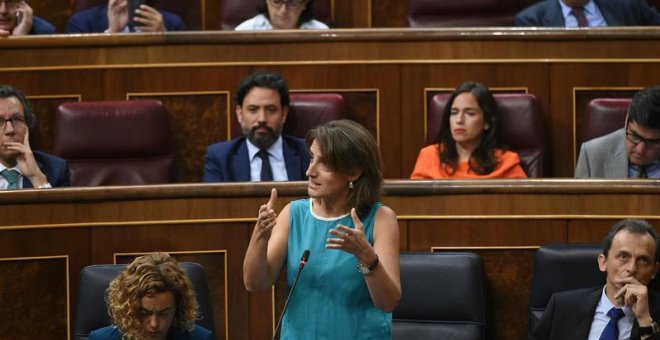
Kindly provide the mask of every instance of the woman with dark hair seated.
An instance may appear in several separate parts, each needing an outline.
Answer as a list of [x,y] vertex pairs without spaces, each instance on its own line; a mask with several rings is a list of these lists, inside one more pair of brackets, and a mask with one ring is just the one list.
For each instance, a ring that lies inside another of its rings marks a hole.
[[452,93],[444,110],[438,139],[441,142],[422,148],[410,179],[477,178],[527,178],[526,174],[520,165],[520,160],[517,153],[505,150],[497,140],[498,120],[498,106],[489,89],[484,85],[473,82],[467,82],[462,84]]
[[236,27],[235,30],[262,30],[285,29],[328,29],[327,25],[313,18],[313,0],[261,0],[258,6],[259,14]]

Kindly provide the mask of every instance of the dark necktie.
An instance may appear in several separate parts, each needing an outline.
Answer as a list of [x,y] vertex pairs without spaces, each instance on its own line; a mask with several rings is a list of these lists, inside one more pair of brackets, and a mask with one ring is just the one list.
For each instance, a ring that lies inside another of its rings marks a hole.
[[573,7],[571,11],[571,14],[577,19],[578,27],[588,27],[588,23],[586,18],[584,14],[584,8],[580,7]]
[[261,158],[262,162],[261,175],[261,181],[273,181],[273,175],[272,170],[269,159],[269,155],[267,151],[262,149],[257,154],[257,156]]
[[4,169],[0,174],[8,182],[8,186],[7,189],[19,189],[19,183],[20,175],[18,171],[10,169]]
[[637,177],[641,179],[645,179],[648,178],[647,170],[649,166],[650,165],[640,165],[639,168],[638,176]]
[[606,314],[610,317],[610,320],[604,329],[599,339],[602,340],[617,340],[619,333],[618,325],[618,321],[624,314],[622,309],[614,307]]

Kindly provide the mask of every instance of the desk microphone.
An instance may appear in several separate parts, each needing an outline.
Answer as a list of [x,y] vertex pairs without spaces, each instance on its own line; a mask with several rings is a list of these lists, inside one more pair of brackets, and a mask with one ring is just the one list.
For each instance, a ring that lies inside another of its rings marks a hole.
[[273,340],[276,338],[278,332],[289,302],[289,301],[293,294],[297,283],[303,268],[304,268],[309,258],[310,250],[305,250],[302,255],[298,268],[297,273],[291,288],[287,297],[281,314],[275,329],[272,339]]

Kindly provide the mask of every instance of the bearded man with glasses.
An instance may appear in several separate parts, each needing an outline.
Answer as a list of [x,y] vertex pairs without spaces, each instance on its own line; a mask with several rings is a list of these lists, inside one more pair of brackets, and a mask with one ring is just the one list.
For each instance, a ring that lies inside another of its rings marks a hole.
[[0,85],[0,186],[0,190],[28,188],[36,188],[40,189],[70,185],[70,173],[68,164],[64,159],[41,152],[32,150],[29,141],[29,132],[33,127],[35,119],[25,96],[20,91],[9,85]]
[[623,128],[604,136],[588,141],[582,145],[576,169],[576,177],[581,178],[660,178],[660,85],[643,89],[635,94],[629,107],[625,125]]
[[33,11],[26,1],[20,0],[0,0],[0,37],[7,37],[11,35],[17,36],[22,35],[45,34],[55,34],[55,27],[50,23],[45,20],[33,15]]
[[313,0],[260,0],[258,7],[258,15],[240,24],[234,30],[262,30],[285,29],[328,29],[328,26],[322,22],[314,19],[313,12]]

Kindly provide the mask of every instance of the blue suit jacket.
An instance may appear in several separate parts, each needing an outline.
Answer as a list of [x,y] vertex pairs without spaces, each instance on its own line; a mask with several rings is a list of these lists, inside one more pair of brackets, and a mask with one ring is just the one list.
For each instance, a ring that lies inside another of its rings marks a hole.
[[[205,161],[204,182],[229,182],[250,181],[250,162],[245,137],[241,137],[233,140],[217,143],[208,147],[205,157]],[[309,166],[309,158],[304,140],[292,136],[282,135],[283,143],[283,152],[288,179],[292,181],[306,180],[305,172]]]
[[[212,340],[213,338],[212,333],[208,330],[200,326],[196,326],[191,332],[182,332],[170,331],[167,338],[169,340]],[[122,334],[116,326],[108,326],[92,331],[89,335],[88,340],[122,340]]]
[[[103,4],[105,5],[96,6],[77,13],[70,17],[65,30],[66,33],[100,33],[105,31],[109,26],[107,11],[108,4]],[[180,31],[185,30],[185,23],[175,14],[165,11],[159,10],[163,17],[164,24],[167,31]]]
[[[66,187],[70,186],[70,172],[67,161],[61,158],[39,151],[32,151],[39,167],[46,177],[52,187]],[[23,177],[23,188],[33,188],[32,184],[27,177]]]
[[[645,0],[594,0],[602,14],[608,26],[633,26],[656,25],[660,25],[660,15],[655,7],[649,6]],[[517,26],[558,27],[565,27],[565,22],[564,17],[558,0],[547,0],[533,5],[523,10],[515,16],[515,22]]]
[[32,21],[33,19],[32,27],[29,33],[30,35],[49,34],[54,34],[55,32],[55,27],[49,22],[43,19],[36,16],[33,16]]

